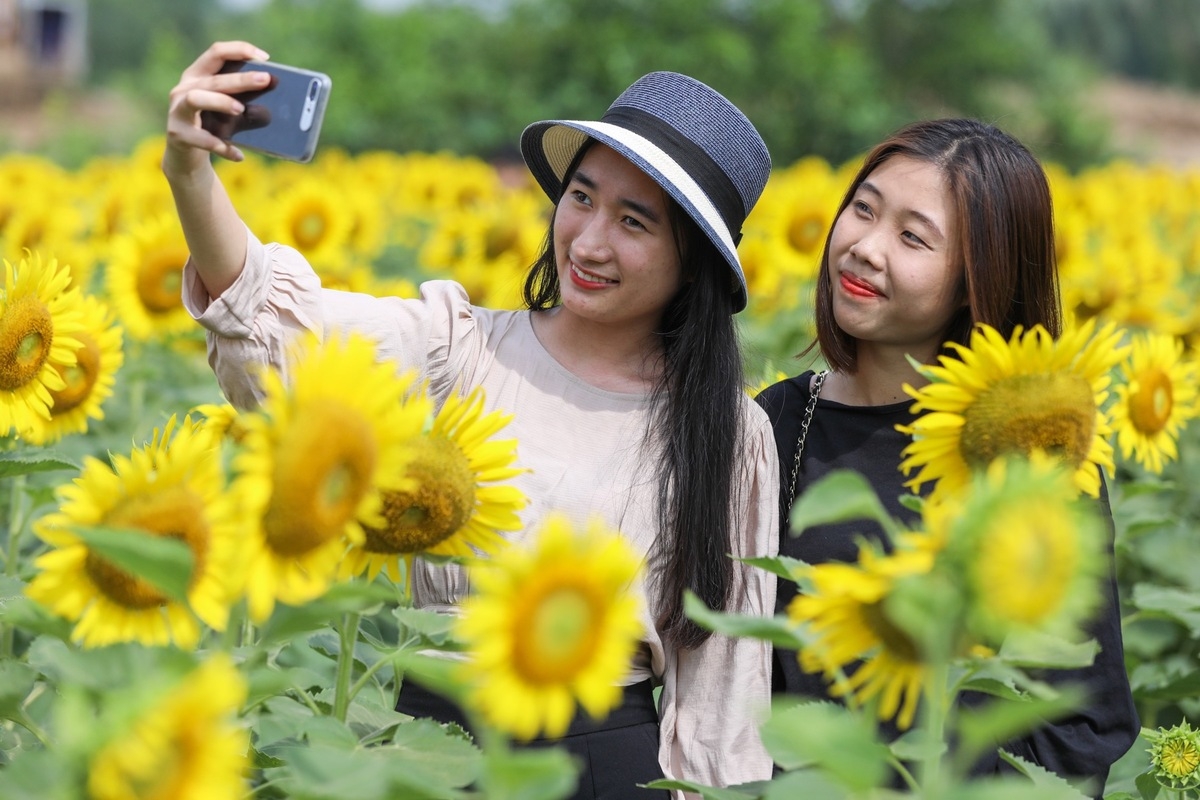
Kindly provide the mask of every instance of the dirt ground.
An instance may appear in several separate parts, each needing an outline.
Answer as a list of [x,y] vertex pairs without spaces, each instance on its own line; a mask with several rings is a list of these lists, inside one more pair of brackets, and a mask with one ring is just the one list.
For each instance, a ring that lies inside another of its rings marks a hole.
[[[1120,80],[1107,80],[1096,87],[1092,99],[1095,108],[1111,121],[1114,146],[1121,152],[1141,162],[1200,169],[1200,92],[1189,93],[1174,89]],[[49,112],[33,103],[16,101],[0,92],[0,154],[5,148],[36,149],[39,143],[54,135],[67,112],[60,107]],[[70,112],[72,123],[92,129],[133,124],[154,124],[145,120],[133,121],[127,110],[123,113],[120,98],[103,92],[83,98]]]
[[1186,93],[1178,90],[1118,80],[1109,80],[1098,86],[1093,97],[1096,107],[1111,121],[1114,145],[1141,161],[1161,163],[1176,167],[1200,168],[1200,93]]

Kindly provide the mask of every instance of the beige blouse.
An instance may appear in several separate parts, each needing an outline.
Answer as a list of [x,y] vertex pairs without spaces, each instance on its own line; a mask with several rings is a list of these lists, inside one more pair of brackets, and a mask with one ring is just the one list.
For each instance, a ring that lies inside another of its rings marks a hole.
[[[376,340],[381,358],[395,359],[402,369],[418,368],[428,381],[437,406],[453,391],[484,387],[487,410],[500,409],[515,416],[500,436],[517,440],[518,464],[529,470],[514,481],[530,500],[521,517],[526,530],[534,530],[547,512],[560,510],[580,524],[595,513],[624,534],[645,558],[656,538],[656,486],[641,445],[649,411],[647,396],[606,391],[590,385],[564,368],[543,348],[533,331],[529,311],[499,311],[471,305],[462,286],[446,280],[423,283],[418,300],[326,290],[299,252],[277,244],[263,245],[251,234],[245,268],[238,280],[218,298],[210,298],[189,262],[184,273],[184,303],[208,332],[209,361],[229,402],[241,408],[255,407],[262,395],[251,375],[258,364],[287,369],[283,356],[289,339],[306,328],[319,334],[351,328]],[[668,776],[721,786],[770,778],[772,765],[758,737],[757,724],[770,702],[771,647],[765,642],[714,635],[696,650],[680,651],[665,647],[648,609],[644,616],[645,643],[625,682],[632,683],[651,677],[662,684],[659,762]],[[777,504],[779,473],[775,446],[766,414],[747,397],[744,404],[745,434],[733,556],[772,556],[778,552]],[[451,612],[470,590],[464,570],[456,566],[436,566],[418,561],[412,581],[416,606]],[[731,611],[771,616],[775,601],[775,579],[764,571],[735,563]]]

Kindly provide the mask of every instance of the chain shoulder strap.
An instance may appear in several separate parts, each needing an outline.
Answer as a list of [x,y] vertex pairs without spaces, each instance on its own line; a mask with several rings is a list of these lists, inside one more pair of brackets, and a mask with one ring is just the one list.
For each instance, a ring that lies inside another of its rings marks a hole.
[[810,397],[801,422],[801,427],[797,442],[797,448],[791,471],[787,507],[789,513],[794,501],[801,458],[806,438],[815,410],[821,388],[828,374],[828,369],[816,374]]

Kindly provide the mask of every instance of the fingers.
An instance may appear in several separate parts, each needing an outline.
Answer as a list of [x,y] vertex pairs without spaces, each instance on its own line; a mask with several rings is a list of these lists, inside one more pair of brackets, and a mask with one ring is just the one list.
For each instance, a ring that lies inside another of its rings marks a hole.
[[239,149],[202,127],[202,114],[206,112],[224,115],[238,115],[244,111],[243,104],[231,95],[266,87],[271,76],[259,71],[249,70],[225,74],[219,72],[227,61],[266,60],[268,53],[245,41],[215,42],[183,72],[179,82],[170,92],[167,120],[167,153],[165,162],[180,170],[198,167],[209,152],[238,162],[243,158]]
[[209,46],[183,73],[184,78],[199,76],[212,75],[218,72],[226,61],[268,60],[269,56],[267,52],[248,42],[242,41],[219,41]]

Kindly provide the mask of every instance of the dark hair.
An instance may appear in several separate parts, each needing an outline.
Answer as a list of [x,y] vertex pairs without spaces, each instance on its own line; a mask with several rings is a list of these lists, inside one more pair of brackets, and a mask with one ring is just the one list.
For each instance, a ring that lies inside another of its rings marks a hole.
[[[662,457],[655,460],[660,530],[666,534],[657,540],[650,561],[657,568],[650,582],[659,594],[661,612],[655,620],[665,640],[679,647],[696,647],[712,634],[688,618],[683,611],[683,592],[690,589],[712,609],[726,609],[732,585],[732,511],[741,482],[734,479],[744,404],[743,363],[734,320],[734,296],[729,290],[729,265],[695,222],[664,192],[685,278],[684,284],[665,309],[659,332],[664,350],[661,376],[652,394],[652,414],[643,441],[660,449]],[[526,278],[523,294],[526,305],[533,311],[549,309],[561,299],[551,222],[542,250]],[[582,158],[582,151],[566,173],[565,188]]]
[[[900,129],[870,151],[842,199],[835,220],[840,218],[866,177],[893,156],[902,155],[936,165],[945,177],[958,224],[955,240],[963,269],[965,306],[950,321],[942,341],[966,344],[976,323],[987,323],[1007,338],[1016,326],[1042,325],[1056,338],[1062,330],[1050,188],[1041,165],[1021,142],[992,125],[970,119],[941,119],[917,122]],[[815,311],[818,344],[827,363],[834,369],[853,373],[857,368],[856,340],[838,327],[832,312],[832,281],[829,271],[829,245],[832,227],[825,242],[817,283]]]

